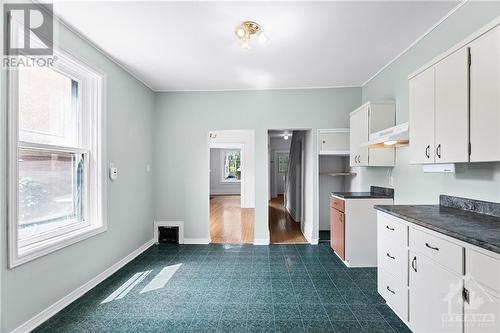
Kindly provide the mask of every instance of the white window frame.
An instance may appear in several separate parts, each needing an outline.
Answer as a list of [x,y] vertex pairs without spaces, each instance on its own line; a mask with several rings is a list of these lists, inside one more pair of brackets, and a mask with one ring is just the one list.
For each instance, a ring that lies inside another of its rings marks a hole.
[[[85,148],[60,147],[55,145],[42,145],[19,141],[18,116],[18,71],[14,68],[8,68],[8,156],[9,160],[8,175],[8,236],[9,268],[15,267],[65,247],[103,232],[107,231],[106,206],[106,138],[105,134],[106,124],[105,99],[106,91],[106,75],[84,61],[73,56],[59,48],[54,48],[54,56],[58,59],[54,63],[54,70],[58,71],[78,82],[79,104],[82,116],[81,120],[90,124],[87,133],[83,133],[83,140]],[[87,169],[86,178],[86,212],[87,220],[83,223],[69,225],[49,233],[21,241],[18,240],[18,149],[21,145],[27,148],[34,148],[52,150],[60,152],[80,153],[86,156]]]
[[241,183],[241,180],[242,176],[240,176],[240,179],[225,179],[224,174],[225,176],[225,169],[224,171],[225,165],[225,158],[227,153],[230,152],[239,152],[240,156],[240,168],[242,171],[242,150],[240,149],[224,149],[220,151],[221,167],[220,173],[221,177],[220,178],[220,182],[224,184],[239,183]]

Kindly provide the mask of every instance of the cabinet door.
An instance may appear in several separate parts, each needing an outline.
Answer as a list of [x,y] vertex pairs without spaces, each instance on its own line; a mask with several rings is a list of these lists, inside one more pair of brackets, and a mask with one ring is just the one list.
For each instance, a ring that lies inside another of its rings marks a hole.
[[462,333],[463,303],[462,297],[463,281],[461,276],[451,272],[424,256],[410,251],[409,302],[409,321],[412,331],[416,333],[423,332],[453,332]]
[[434,68],[430,68],[409,80],[409,106],[410,128],[409,139],[410,137],[410,163],[415,164],[430,164],[434,163],[434,115],[435,111],[434,104]]
[[330,209],[331,215],[330,214],[331,224],[331,246],[334,251],[345,261],[345,238],[344,217],[344,213],[341,212],[333,208]]
[[479,284],[471,277],[466,276],[465,283],[465,287],[468,292],[468,299],[464,305],[464,312],[465,332],[500,332],[500,298]]
[[469,138],[469,74],[468,62],[469,49],[464,47],[439,62],[435,67],[435,163],[445,163],[468,162],[469,158],[468,150]]
[[500,27],[497,27],[472,43],[470,46],[471,57],[470,78],[470,133],[471,151],[470,162],[500,161]]
[[336,153],[338,154],[346,152],[350,150],[349,143],[349,131],[339,131],[337,132],[327,132],[319,134],[320,146],[320,154],[332,154]]
[[369,109],[368,105],[351,115],[350,120],[350,166],[368,166],[368,147],[362,147],[361,144],[368,142],[368,135],[369,131],[368,127],[369,123],[368,119]]

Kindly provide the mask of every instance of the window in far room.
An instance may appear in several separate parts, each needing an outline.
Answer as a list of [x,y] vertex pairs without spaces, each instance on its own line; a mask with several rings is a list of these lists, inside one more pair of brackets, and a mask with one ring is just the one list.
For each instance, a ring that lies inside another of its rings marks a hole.
[[224,150],[221,152],[222,160],[222,182],[241,182],[241,155],[239,150]]
[[287,174],[289,156],[286,154],[281,154],[279,155],[278,156],[278,173],[281,174]]

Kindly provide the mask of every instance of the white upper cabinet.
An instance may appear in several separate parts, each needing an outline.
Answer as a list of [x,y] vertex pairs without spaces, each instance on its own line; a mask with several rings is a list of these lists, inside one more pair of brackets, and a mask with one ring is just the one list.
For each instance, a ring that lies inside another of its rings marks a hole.
[[415,164],[432,164],[500,161],[500,28],[498,24],[493,30],[490,26],[484,28],[473,36],[409,77],[410,146],[410,163]]
[[391,101],[386,102],[369,102],[350,113],[350,166],[394,166],[394,148],[369,148],[365,145],[369,140],[370,133],[371,134],[395,125],[395,103]]
[[469,83],[468,72],[468,64],[469,50],[465,47],[452,54],[441,61],[435,67],[435,163],[446,163],[469,162],[468,148],[469,138],[468,132],[469,118],[468,114],[469,110],[468,87]]
[[434,141],[435,126],[434,117],[435,112],[434,101],[435,82],[434,67],[431,67],[419,75],[409,80],[409,100],[410,122],[410,131],[409,135],[410,141],[410,162],[416,164],[430,164],[435,162],[434,157],[435,146]]
[[350,166],[368,166],[368,148],[361,145],[368,141],[369,133],[369,105],[365,103],[365,105],[352,113],[350,117]]
[[470,161],[475,162],[496,161],[500,161],[500,27],[497,27],[470,44],[471,61],[470,74],[470,136],[471,150]]
[[320,129],[318,135],[318,139],[319,155],[345,155],[349,154],[350,145],[349,144],[350,136],[349,129]]

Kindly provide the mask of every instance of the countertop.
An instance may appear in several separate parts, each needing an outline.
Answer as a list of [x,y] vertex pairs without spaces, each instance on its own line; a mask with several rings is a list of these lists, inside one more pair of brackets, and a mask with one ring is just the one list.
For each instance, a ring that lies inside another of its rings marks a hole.
[[378,199],[392,199],[394,196],[394,190],[390,188],[387,188],[375,186],[370,186],[370,192],[332,192],[331,195],[345,199],[363,199],[367,198]]
[[377,199],[381,198],[386,199],[391,199],[394,197],[391,195],[383,194],[379,193],[367,192],[332,192],[331,195],[345,199],[359,199],[370,198]]
[[491,215],[481,214],[473,211],[440,205],[376,205],[375,209],[437,232],[493,252],[500,254],[500,217]]

